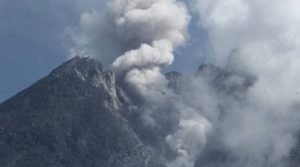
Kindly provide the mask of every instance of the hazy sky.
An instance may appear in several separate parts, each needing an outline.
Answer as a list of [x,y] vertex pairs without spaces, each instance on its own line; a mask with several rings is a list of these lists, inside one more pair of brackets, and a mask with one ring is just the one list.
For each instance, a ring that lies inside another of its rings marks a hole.
[[[75,25],[79,22],[80,16],[83,11],[90,11],[94,9],[99,9],[104,8],[105,0],[90,0],[86,1],[80,0],[53,0],[49,1],[31,0],[0,0],[0,7],[0,74],[1,78],[0,91],[0,102],[5,100],[20,91],[29,86],[41,78],[45,76],[58,65],[67,60],[69,52],[65,43],[64,34],[66,27]],[[199,49],[200,38],[192,39],[177,51],[174,64],[166,70],[177,70],[190,73],[194,72],[201,61],[199,56],[183,56],[182,53],[189,53],[195,55]],[[196,24],[193,20],[190,27],[190,35],[193,36],[197,35],[202,36],[195,28]],[[198,47],[194,47],[196,42]]]

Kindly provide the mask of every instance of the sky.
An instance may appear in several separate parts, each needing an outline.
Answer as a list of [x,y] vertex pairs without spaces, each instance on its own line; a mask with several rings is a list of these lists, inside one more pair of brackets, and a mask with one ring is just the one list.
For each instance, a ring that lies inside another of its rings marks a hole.
[[[0,87],[0,102],[5,100],[34,83],[41,78],[46,76],[49,72],[69,58],[69,48],[66,43],[65,36],[66,29],[71,26],[78,24],[81,15],[83,11],[102,10],[105,6],[105,0],[90,0],[86,1],[80,0],[65,0],[61,1],[57,0],[46,1],[32,0],[0,0],[0,74],[1,78]],[[176,57],[175,61],[172,66],[168,67],[165,71],[176,70],[186,73],[193,73],[201,62],[201,54],[198,56],[186,56],[181,53],[189,53],[195,55],[198,51],[199,43],[201,38],[191,39],[183,46],[177,49],[175,53]],[[189,29],[191,35],[203,36],[202,32],[196,31],[197,23],[193,20]],[[198,47],[194,47],[196,43]]]
[[1,78],[0,95],[0,102],[10,97],[33,83],[51,71],[56,66],[65,60],[66,51],[61,40],[60,39],[63,28],[68,24],[67,20],[71,23],[75,16],[72,11],[63,13],[64,8],[57,8],[57,6],[46,1],[35,1],[35,2],[28,0],[23,1],[15,0],[2,0],[0,3],[0,55],[1,59],[0,64],[0,74]]

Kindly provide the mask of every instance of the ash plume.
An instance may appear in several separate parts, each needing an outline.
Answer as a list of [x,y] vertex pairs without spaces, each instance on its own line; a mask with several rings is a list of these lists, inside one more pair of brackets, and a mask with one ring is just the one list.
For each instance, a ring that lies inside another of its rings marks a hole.
[[[132,1],[126,0],[113,0],[107,2],[107,8],[104,12],[95,10],[88,12],[84,12],[81,17],[79,26],[68,28],[67,33],[71,36],[74,46],[71,50],[71,54],[87,55],[92,57],[96,57],[106,64],[110,64],[118,57],[126,52],[143,48],[151,47],[158,51],[172,51],[172,50],[185,42],[187,37],[187,28],[190,18],[190,17],[184,4],[176,1],[177,0],[145,0],[147,1],[137,0]],[[173,59],[169,58],[165,63],[170,64]],[[158,48],[156,42],[165,45]],[[176,16],[176,20],[172,19]]]
[[[230,165],[233,166],[287,166],[285,162],[295,144],[297,134],[299,130],[299,114],[298,110],[299,98],[299,81],[296,76],[299,72],[299,26],[300,20],[298,7],[300,3],[296,0],[280,1],[263,0],[261,1],[236,0],[224,1],[216,0],[212,1],[204,0],[195,0],[190,2],[190,6],[199,19],[199,26],[207,31],[208,35],[206,40],[211,52],[211,61],[215,64],[221,65],[227,69],[236,73],[254,76],[256,79],[255,83],[246,91],[242,95],[242,101],[228,100],[231,98],[222,99],[222,103],[227,103],[225,109],[230,113],[226,113],[226,119],[221,122],[223,134],[220,137],[223,144],[238,156],[238,160]],[[218,98],[223,97],[218,94]]]
[[[280,1],[276,0],[192,0],[187,2],[188,9],[182,1],[170,0],[113,0],[108,2],[107,8],[104,12],[94,11],[83,13],[78,27],[69,28],[67,32],[73,37],[74,46],[70,52],[95,57],[107,64],[115,71],[118,77],[122,78],[132,92],[142,98],[143,102],[138,109],[141,113],[146,126],[155,127],[165,123],[159,118],[170,112],[175,112],[177,121],[171,125],[177,129],[164,136],[164,141],[177,156],[168,159],[168,166],[173,167],[191,167],[205,166],[214,167],[220,164],[226,167],[286,167],[291,151],[295,146],[300,125],[299,104],[300,80],[296,77],[300,72],[299,46],[300,14],[298,8],[299,4],[297,0]],[[212,63],[223,68],[218,68],[213,65],[200,67],[196,77],[186,77],[180,86],[180,91],[175,92],[168,88],[168,81],[160,70],[174,62],[174,50],[184,44],[189,37],[187,31],[191,17],[189,13],[198,21],[199,31],[203,31],[208,34],[203,41],[208,51],[207,59]],[[207,156],[212,152],[217,152],[221,155],[225,154],[229,157],[221,160],[207,160]],[[217,146],[223,149],[218,150]]]

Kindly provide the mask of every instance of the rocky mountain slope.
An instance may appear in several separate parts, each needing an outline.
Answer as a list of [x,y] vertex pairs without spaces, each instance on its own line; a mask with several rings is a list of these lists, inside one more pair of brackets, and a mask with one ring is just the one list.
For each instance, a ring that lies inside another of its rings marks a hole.
[[154,167],[161,166],[161,163],[155,155],[153,150],[144,144],[130,126],[127,120],[122,117],[118,111],[122,106],[122,99],[118,98],[114,74],[110,71],[104,71],[100,62],[87,58],[81,58],[77,57],[67,62],[55,70],[48,76],[33,85],[0,105],[0,167],[97,167],[101,166],[110,167]]
[[[150,127],[144,126],[136,107],[135,99],[128,94],[125,88],[116,80],[113,72],[102,68],[101,63],[93,59],[76,57],[60,66],[44,78],[0,105],[0,167],[7,167],[166,167],[168,162],[175,158],[176,154],[170,150],[165,142],[166,132],[171,131],[173,127],[168,124],[170,117],[161,118],[163,125],[159,127]],[[238,99],[243,92],[254,83],[255,79],[231,72],[212,65],[203,65],[199,67],[195,77],[205,78],[216,90],[225,95]],[[229,165],[236,160],[236,156],[232,155],[216,138],[211,137],[195,164],[195,167],[221,167],[225,165]],[[170,72],[165,75],[169,82],[169,87],[177,93],[181,91],[180,84],[184,83],[184,77],[179,72]],[[291,166],[296,167],[298,163],[300,146],[298,145],[291,153]]]

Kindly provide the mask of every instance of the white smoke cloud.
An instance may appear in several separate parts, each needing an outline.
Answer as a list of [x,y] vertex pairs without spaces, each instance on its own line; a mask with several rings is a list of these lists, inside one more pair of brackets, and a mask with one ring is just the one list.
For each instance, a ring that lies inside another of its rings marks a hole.
[[133,67],[137,68],[152,67],[154,66],[163,67],[170,65],[173,61],[174,57],[172,53],[173,50],[172,45],[169,41],[165,40],[160,40],[162,41],[154,41],[152,46],[146,44],[142,44],[142,45],[139,49],[130,51],[125,53],[125,54],[115,60],[113,64],[113,67],[115,67],[117,71],[124,71],[129,69]]
[[[217,0],[194,0],[191,7],[199,16],[199,25],[207,31],[208,35],[207,42],[214,57],[212,61],[217,64],[224,66],[228,69],[240,73],[249,74],[257,78],[256,83],[243,95],[244,103],[223,99],[227,104],[227,110],[231,110],[231,112],[224,121],[225,124],[222,129],[224,131],[223,142],[237,154],[241,155],[240,165],[244,166],[247,162],[252,166],[278,166],[289,153],[295,142],[295,135],[299,129],[299,115],[296,111],[295,106],[299,104],[299,88],[300,83],[296,76],[300,71],[299,46],[300,42],[299,33],[300,20],[298,6],[300,5],[299,1],[293,0],[282,1],[276,0],[231,0],[227,1]],[[263,158],[268,155],[268,162]]]
[[[179,93],[175,94],[167,88],[168,82],[160,69],[173,63],[174,57],[173,53],[175,49],[184,43],[188,37],[187,30],[190,17],[184,4],[175,0],[113,0],[108,3],[107,9],[103,12],[95,10],[83,13],[78,27],[69,28],[68,32],[72,37],[75,46],[71,49],[72,53],[96,57],[106,64],[112,63],[112,68],[125,82],[133,92],[144,99],[144,105],[139,107],[146,111],[143,117],[148,125],[155,126],[162,123],[155,119],[152,115],[159,115],[160,108],[169,108],[164,105],[172,105],[172,109],[179,114],[179,120],[178,129],[166,136],[165,140],[171,149],[177,154],[177,158],[169,162],[169,167],[193,167],[198,157],[205,153],[205,148],[211,133],[234,155],[237,160],[229,163],[229,167],[236,167],[245,166],[250,167],[283,166],[283,162],[294,146],[295,140],[294,136],[298,131],[300,115],[296,112],[299,104],[300,79],[296,78],[300,71],[300,60],[298,56],[300,52],[300,11],[298,7],[300,3],[296,0],[288,0],[284,1],[276,0],[194,0],[188,1],[190,8],[199,18],[199,26],[207,33],[207,37],[204,41],[212,63],[222,66],[233,74],[229,79],[224,79],[211,73],[210,79],[201,76],[196,79],[187,79]],[[242,87],[244,91],[224,93],[225,86],[237,89],[236,85]],[[255,81],[253,85],[244,86],[248,76]],[[211,83],[213,79],[222,84],[221,88]]]
[[168,41],[171,52],[176,47],[184,43],[187,37],[187,29],[190,18],[184,4],[176,1],[177,0],[149,0],[145,1],[141,0],[114,0],[108,2],[107,9],[103,12],[95,10],[91,12],[86,12],[81,15],[80,26],[70,28],[68,31],[72,38],[72,42],[76,45],[70,51],[75,54],[87,55],[98,58],[105,64],[110,64],[118,57],[128,51],[138,49],[143,45],[144,49],[147,45],[155,48],[157,41],[163,40]]
[[[148,97],[149,98],[153,96],[151,91],[156,92],[160,89],[166,89],[167,83],[159,68],[172,64],[174,57],[173,53],[174,49],[184,43],[187,37],[187,28],[190,18],[184,5],[174,0],[150,0],[146,1],[138,0],[133,1],[125,0],[114,0],[109,5],[109,11],[108,13],[113,20],[117,37],[130,46],[126,48],[126,52],[115,60],[112,65],[113,69],[117,72],[125,72],[125,81],[137,92]],[[176,16],[177,20],[173,20]]]
[[199,154],[206,144],[207,140],[207,135],[210,131],[212,127],[211,123],[204,117],[203,117],[196,111],[192,108],[188,106],[181,106],[185,103],[176,103],[180,105],[178,110],[180,111],[181,119],[179,120],[179,124],[178,129],[175,134],[168,135],[165,139],[169,145],[171,149],[177,153],[177,158],[168,164],[171,167],[193,167],[197,159]]
[[166,89],[168,82],[163,74],[161,74],[160,69],[157,67],[152,67],[154,68],[140,69],[134,68],[127,73],[125,77],[125,82],[134,89],[135,93],[139,94],[143,97],[147,98],[149,100],[155,98],[160,99],[158,98],[162,98],[162,94]]
[[[176,95],[171,92],[167,88],[168,82],[165,77],[161,72],[161,68],[171,65],[174,59],[173,51],[188,39],[187,30],[190,17],[184,4],[175,0],[114,0],[109,2],[107,10],[103,13],[96,11],[84,13],[81,18],[79,30],[70,29],[76,45],[72,50],[73,52],[100,58],[103,63],[112,63],[112,68],[125,82],[129,86],[130,90],[144,99],[144,105],[140,106],[144,113],[142,116],[144,123],[150,126],[156,126],[162,123],[155,119],[151,116],[161,114],[157,113],[164,104],[168,102],[172,105],[178,104],[182,107],[177,107],[175,112],[178,112],[183,115],[187,115],[184,110],[188,111],[183,103],[176,103]],[[206,119],[190,109],[194,117],[184,118],[180,119],[179,130],[174,134],[170,134],[166,139],[170,146],[179,156],[174,161],[170,162],[170,166],[174,166],[188,165],[188,167],[192,167],[197,157],[199,150],[205,143],[205,134],[209,124]],[[188,139],[187,135],[195,135]],[[178,145],[178,148],[173,145]]]
[[[110,9],[110,13],[114,19],[114,22],[116,26],[116,31],[117,35],[121,37],[124,41],[129,42],[135,41],[139,44],[144,43],[151,43],[154,41],[164,39],[169,40],[172,44],[176,45],[180,44],[185,41],[186,37],[186,32],[187,24],[189,21],[189,17],[185,8],[184,5],[174,0],[149,0],[145,1],[137,0],[132,1],[124,0],[117,0],[119,1],[114,1],[109,5]],[[174,17],[178,18],[175,21]]]

